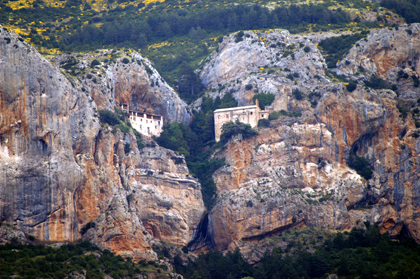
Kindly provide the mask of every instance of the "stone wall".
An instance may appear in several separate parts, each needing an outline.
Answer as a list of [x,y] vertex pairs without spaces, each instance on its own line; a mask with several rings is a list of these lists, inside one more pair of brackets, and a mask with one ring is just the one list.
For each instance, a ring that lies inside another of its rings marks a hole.
[[269,111],[259,109],[258,100],[256,100],[256,105],[240,107],[223,109],[219,109],[214,111],[215,138],[216,142],[220,141],[222,130],[222,125],[230,121],[235,121],[237,120],[243,123],[250,124],[252,128],[257,127],[259,119],[268,119]]

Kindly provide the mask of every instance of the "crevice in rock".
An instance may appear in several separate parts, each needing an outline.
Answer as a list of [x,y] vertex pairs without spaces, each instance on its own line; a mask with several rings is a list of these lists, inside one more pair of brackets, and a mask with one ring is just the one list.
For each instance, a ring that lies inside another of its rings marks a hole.
[[209,213],[205,212],[198,225],[197,228],[195,228],[193,232],[192,239],[188,244],[187,246],[190,251],[195,251],[200,249],[206,247],[210,249],[216,247],[216,245],[214,241],[214,236],[213,227],[211,219],[211,215]]
[[245,237],[240,240],[245,241],[258,241],[267,237],[271,237],[280,234],[285,231],[291,229],[295,227],[302,228],[306,227],[307,226],[305,222],[305,220],[301,220],[301,221],[294,223],[289,224],[275,229],[264,233],[248,237]]

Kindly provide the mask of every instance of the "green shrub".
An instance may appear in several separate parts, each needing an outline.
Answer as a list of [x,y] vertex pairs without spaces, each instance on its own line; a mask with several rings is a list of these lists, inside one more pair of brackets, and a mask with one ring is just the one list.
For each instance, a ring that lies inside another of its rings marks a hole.
[[370,79],[367,81],[365,81],[365,85],[374,89],[388,89],[389,87],[389,85],[382,79],[375,75],[372,75]]
[[130,62],[128,58],[124,57],[122,61],[124,64],[128,64]]
[[137,140],[137,145],[139,150],[145,147],[145,146],[142,142],[141,140]]
[[274,100],[275,99],[275,95],[271,93],[261,93],[263,94],[254,95],[253,99],[255,103],[255,100],[257,100],[259,101],[259,105],[260,109],[264,109],[267,106],[271,105],[271,104]]
[[414,87],[419,87],[419,78],[415,75],[414,74],[410,77],[412,77]]
[[131,145],[129,143],[125,143],[124,148],[125,155],[126,154],[128,154],[131,150]]
[[134,197],[134,196],[132,193],[126,196],[127,202],[129,205],[130,203]]
[[302,113],[300,112],[294,112],[292,111],[288,112],[284,110],[279,110],[281,111],[276,111],[269,114],[269,120],[273,120],[277,119],[281,116],[296,117],[301,117],[302,115]]
[[100,65],[100,62],[99,61],[95,59],[95,60],[92,61],[90,67],[93,68],[98,65]]
[[405,119],[408,116],[409,110],[398,104],[397,107],[399,111],[401,117]]
[[220,140],[221,142],[226,143],[234,136],[239,134],[243,134],[242,135],[244,139],[260,134],[248,124],[240,122],[237,119],[235,123],[231,121],[224,124],[223,124],[222,128],[222,132]]
[[305,52],[307,53],[311,51],[311,48],[309,46],[305,46],[304,49]]
[[303,100],[304,98],[304,96],[302,92],[298,89],[294,89],[292,93],[296,100]]
[[100,110],[99,113],[100,116],[99,117],[101,123],[105,123],[111,126],[114,126],[120,124],[120,120],[118,116],[114,113],[112,111],[106,110]]
[[369,180],[372,176],[373,171],[372,170],[368,162],[365,158],[354,155],[352,155],[348,158],[350,159],[347,161],[348,166],[356,171],[359,175],[363,177],[367,180]]
[[239,31],[235,36],[235,42],[237,43],[243,40],[244,33],[243,31]]
[[258,127],[260,127],[265,128],[270,127],[270,120],[266,119],[260,119],[258,122]]
[[146,71],[149,75],[153,75],[153,70],[147,65],[145,65],[145,69]]
[[189,252],[189,250],[187,246],[183,246],[181,250],[184,252],[182,253],[188,254]]
[[247,84],[245,87],[246,90],[251,90],[253,87],[253,85],[251,84]]
[[357,88],[357,84],[355,82],[351,82],[346,85],[346,89],[350,92],[352,92]]
[[125,134],[129,132],[130,130],[131,129],[127,126],[120,124],[115,126],[115,127],[119,129],[119,130]]

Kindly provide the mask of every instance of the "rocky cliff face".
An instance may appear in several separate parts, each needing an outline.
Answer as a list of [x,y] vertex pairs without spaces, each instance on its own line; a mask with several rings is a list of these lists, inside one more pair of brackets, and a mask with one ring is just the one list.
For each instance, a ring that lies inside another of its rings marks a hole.
[[[412,24],[408,26],[403,26],[396,28],[373,30],[366,39],[362,40],[355,44],[343,60],[338,65],[338,73],[359,80],[365,80],[369,78],[370,74],[374,74],[397,86],[397,91],[403,99],[416,99],[420,93],[419,87],[413,87],[412,75],[418,77],[420,74],[420,24]],[[407,73],[407,77],[402,76]]]
[[[218,189],[218,201],[206,220],[211,226],[205,229],[214,235],[214,243],[221,249],[228,249],[279,233],[290,228],[315,227],[342,230],[364,225],[364,221],[378,224],[382,232],[388,232],[393,236],[410,235],[419,241],[419,170],[420,134],[411,115],[401,115],[401,103],[415,104],[420,95],[414,81],[418,73],[418,24],[395,30],[375,30],[364,40],[357,43],[335,71],[359,82],[357,89],[349,92],[344,84],[330,80],[322,54],[308,37],[292,36],[286,31],[246,32],[240,41],[236,33],[228,36],[206,62],[200,75],[212,98],[231,92],[240,105],[249,105],[256,94],[269,92],[275,95],[274,109],[290,112],[271,122],[270,128],[261,128],[259,136],[246,140],[239,136],[231,140],[223,151],[214,156],[225,156],[227,164],[213,175]],[[146,147],[139,149],[137,139],[131,130],[125,133],[99,122],[98,109],[112,109],[122,103],[130,103],[130,109],[163,115],[166,121],[190,122],[191,115],[186,105],[160,77],[149,62],[136,53],[103,50],[89,55],[66,55],[54,58],[54,66],[14,34],[1,30],[0,42],[0,219],[42,239],[57,241],[86,239],[120,254],[137,259],[156,259],[150,245],[159,240],[183,246],[188,243],[204,211],[199,182],[189,176],[184,158],[155,144],[152,139],[142,139]],[[354,156],[364,157],[374,172],[368,181],[346,164]],[[362,85],[372,73],[397,86],[399,96],[390,89],[375,90]],[[404,41],[404,47],[398,46],[397,41]]]
[[[158,115],[162,115],[165,123],[174,122],[181,122],[189,124],[191,120],[191,114],[188,109],[186,103],[180,99],[176,92],[165,82],[149,61],[136,52],[129,51],[103,50],[99,50],[94,53],[82,55],[78,54],[67,54],[56,57],[51,60],[64,71],[70,74],[69,76],[76,87],[87,94],[92,96],[99,109],[112,109],[116,106],[120,106],[121,103],[130,105],[130,110],[138,111]],[[70,77],[74,73],[78,74],[75,78]]]
[[[361,86],[350,93],[342,83],[332,83],[324,71],[326,67],[321,54],[310,42],[298,36],[291,37],[284,32],[276,32],[259,37],[261,42],[255,42],[252,33],[241,42],[233,43],[234,37],[227,38],[201,73],[204,83],[210,88],[222,82],[221,94],[231,91],[240,104],[249,104],[253,95],[264,92],[272,92],[276,97],[274,104],[275,110],[283,109],[292,112],[301,112],[303,116],[296,118],[286,116],[271,122],[271,128],[259,129],[260,135],[248,140],[232,139],[221,156],[225,156],[227,165],[216,172],[214,177],[218,190],[218,201],[211,213],[215,242],[220,249],[227,249],[293,228],[306,226],[340,230],[347,230],[357,226],[363,226],[364,221],[378,224],[382,232],[388,232],[393,236],[408,234],[420,241],[417,201],[419,197],[418,132],[410,115],[403,119],[397,107],[401,99],[392,90],[375,90]],[[358,42],[347,57],[372,56],[372,71],[382,77],[392,69],[399,69],[398,61],[413,61],[412,57],[416,57],[414,49],[407,55],[404,47],[393,46],[395,53],[387,51],[390,46],[377,43],[379,39],[386,40],[390,36],[381,34],[394,32],[396,38],[406,38],[406,46],[415,46],[418,40],[417,24],[398,30],[373,31],[365,41]],[[371,179],[366,180],[346,165],[351,156],[364,157],[374,172]],[[246,56],[245,44],[257,43],[261,48],[255,59],[237,60],[235,55]],[[254,79],[253,90],[247,91],[243,86]],[[351,68],[344,61],[339,67],[339,72]],[[385,70],[384,53],[389,53],[389,64]],[[354,49],[365,45],[377,47],[366,47],[356,55]],[[291,89],[299,89],[302,95],[293,94]],[[417,99],[419,94],[413,93],[410,98]],[[309,46],[309,51],[304,50],[303,45]],[[273,57],[282,57],[274,62]],[[413,30],[411,36],[406,30]]]
[[[308,93],[316,89],[325,82],[325,73],[326,65],[323,56],[309,38],[300,36],[291,36],[287,30],[273,30],[264,32],[245,31],[242,41],[236,42],[238,34],[233,34],[225,38],[219,47],[217,52],[212,53],[200,73],[203,85],[210,89],[209,96],[213,97],[222,96],[227,93],[232,93],[240,107],[252,104],[254,95],[261,93],[272,93],[277,97],[272,104],[275,110],[287,110],[289,106],[296,105],[292,97],[292,89],[298,87]],[[201,98],[194,103],[194,107],[200,105]],[[300,106],[308,106],[301,102]]]
[[[190,117],[185,105],[163,81],[155,90],[145,85],[153,78],[158,78],[156,71],[151,68],[151,77],[143,77],[145,66],[115,62],[114,66],[95,80],[93,74],[90,80],[68,78],[33,49],[12,33],[2,30],[0,36],[0,208],[0,220],[11,224],[43,240],[60,241],[72,241],[82,238],[91,240],[100,246],[136,259],[157,257],[151,249],[151,243],[159,239],[179,245],[187,244],[204,210],[199,183],[189,176],[184,159],[173,152],[157,146],[152,140],[143,140],[147,147],[139,150],[136,139],[132,131],[125,133],[99,123],[97,112],[98,108],[112,107],[116,104],[137,98],[140,104],[142,99],[138,96],[151,99],[147,106],[155,113],[162,113],[167,121],[189,121]],[[113,73],[118,67],[121,72],[125,66],[128,71],[124,74]]]

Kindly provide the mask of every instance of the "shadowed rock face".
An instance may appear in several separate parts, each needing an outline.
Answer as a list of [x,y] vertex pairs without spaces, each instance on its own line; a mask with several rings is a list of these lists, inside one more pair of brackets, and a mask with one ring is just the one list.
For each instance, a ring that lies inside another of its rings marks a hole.
[[[264,65],[261,60],[230,63],[226,55],[247,42],[234,43],[229,37],[221,46],[219,54],[215,52],[201,73],[204,82],[213,87],[212,70],[223,74],[226,92],[233,90],[235,98],[240,102],[250,103],[251,98],[246,96],[269,92],[275,95],[274,108],[303,113],[299,118],[283,117],[271,123],[271,128],[259,129],[259,136],[244,141],[239,137],[231,140],[221,156],[225,157],[227,165],[218,170],[213,176],[218,187],[218,202],[211,212],[215,244],[221,249],[230,249],[240,244],[277,234],[294,227],[301,228],[306,226],[340,230],[348,230],[354,227],[363,227],[365,221],[378,224],[382,232],[389,232],[393,237],[405,232],[420,241],[418,213],[419,186],[418,133],[410,116],[403,120],[398,111],[396,94],[390,90],[375,90],[359,87],[353,92],[348,92],[343,84],[332,84],[322,69],[326,68],[323,61],[314,61],[317,52],[312,49],[308,55],[299,52],[295,53],[296,68],[288,68],[299,73],[299,82],[283,79],[289,73],[283,69],[277,70],[277,75],[254,73],[249,77],[243,74],[252,72],[259,67],[290,66],[290,58],[281,58]],[[352,155],[362,156],[367,159],[374,172],[372,177],[368,182],[347,166],[347,161]],[[384,53],[378,48],[368,48],[362,55],[374,57],[372,65],[378,64],[376,73],[380,76],[394,67],[398,69],[401,59],[389,55],[390,66],[386,69],[377,53]],[[417,34],[417,24],[398,31],[394,36],[407,38],[407,45],[416,45],[419,35],[409,38],[406,29],[413,29],[412,34]],[[362,45],[372,45],[385,30],[372,33]],[[302,38],[285,36],[281,42],[288,44],[302,42]],[[270,58],[269,42],[264,46],[260,43],[261,52]],[[300,89],[304,96],[299,102],[291,89]],[[242,85],[253,81],[253,92],[245,90]],[[319,94],[320,98],[315,103],[310,93]],[[280,49],[280,58],[287,49]],[[271,40],[266,34],[263,41]],[[289,86],[291,90],[281,90]],[[317,75],[316,79],[309,78]],[[271,89],[270,85],[277,85]]]
[[84,153],[93,150],[93,140],[99,128],[99,124],[92,121],[93,110],[86,97],[77,93],[64,76],[32,48],[16,39],[16,35],[2,30],[0,42],[1,56],[0,79],[0,112],[1,116],[0,133],[1,142],[0,209],[1,219],[15,224],[19,227],[44,239],[63,239],[76,240],[78,233],[78,225],[75,218],[77,214],[73,206],[75,199],[73,193],[80,184],[84,183],[84,178],[81,170],[74,160],[73,151],[77,148]]
[[[0,40],[0,221],[5,221],[42,240],[62,241],[82,239],[90,240],[102,247],[135,259],[153,259],[157,256],[151,249],[151,241],[162,240],[179,245],[187,245],[204,210],[199,183],[188,175],[188,169],[183,158],[171,151],[157,146],[150,140],[143,140],[148,147],[139,150],[133,132],[123,133],[98,123],[96,99],[104,108],[139,94],[142,68],[128,69],[126,74],[115,75],[116,95],[92,96],[87,92],[93,92],[103,84],[98,81],[96,87],[75,79],[70,81],[31,47],[20,41],[15,34],[2,30]],[[165,114],[168,120],[189,122],[190,117],[183,102],[162,83],[168,94],[157,94],[155,112]],[[164,104],[175,104],[179,109],[172,110]],[[147,95],[154,91],[143,83]]]

